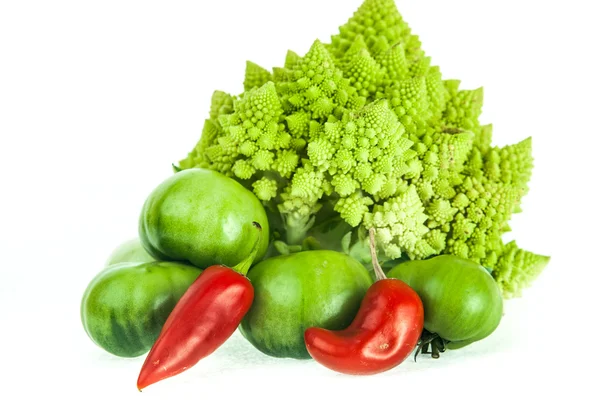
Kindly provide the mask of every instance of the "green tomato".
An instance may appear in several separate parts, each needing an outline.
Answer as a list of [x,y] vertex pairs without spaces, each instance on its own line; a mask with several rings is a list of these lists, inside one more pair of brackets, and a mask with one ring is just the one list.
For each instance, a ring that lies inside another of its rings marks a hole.
[[217,172],[198,168],[192,168],[175,173],[156,187],[145,201],[139,220],[139,234],[143,247],[158,260],[187,261],[201,268],[216,264],[233,266],[245,259],[251,252],[257,236],[252,221],[258,222],[262,228],[262,235],[261,245],[255,260],[259,260],[265,255],[269,240],[269,226],[264,208],[255,195],[236,181]]
[[155,261],[148,263],[125,263],[115,264],[104,269],[91,280],[84,293],[81,304],[81,318],[84,329],[92,341],[108,352],[121,357],[136,357],[147,352],[156,340],[164,323],[177,302],[202,271],[198,268],[180,263]]
[[250,269],[248,276],[255,290],[255,296],[252,306],[242,321],[240,328],[242,335],[261,352],[274,357],[305,359],[311,358],[304,344],[304,332],[308,327],[315,326],[336,330],[346,328],[352,321],[367,290],[373,282],[363,265],[345,254],[328,250],[310,250],[266,259]]
[[149,262],[156,261],[144,248],[138,238],[133,238],[123,243],[113,250],[113,251],[105,262],[105,267],[125,262]]
[[499,325],[503,311],[503,300],[500,289],[490,274],[481,266],[474,262],[451,255],[441,255],[425,260],[419,260],[404,262],[391,269],[387,274],[388,278],[396,278],[402,280],[414,289],[422,299],[425,319],[424,326],[429,332],[438,334],[442,338],[449,341],[448,348],[459,348],[484,338],[491,334]]

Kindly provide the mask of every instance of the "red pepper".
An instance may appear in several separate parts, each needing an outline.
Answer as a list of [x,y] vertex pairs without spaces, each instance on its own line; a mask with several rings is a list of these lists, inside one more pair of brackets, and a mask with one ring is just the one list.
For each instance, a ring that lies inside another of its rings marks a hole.
[[254,290],[249,280],[245,276],[259,249],[261,234],[260,224],[253,222],[259,233],[258,238],[250,255],[238,265],[232,268],[222,265],[214,265],[206,268],[184,293],[165,322],[159,336],[148,354],[142,367],[137,382],[137,386],[139,390],[159,381],[176,375],[193,366],[199,361],[212,353],[218,348],[234,333],[253,302]]
[[375,256],[374,239],[374,232],[371,228],[371,252],[377,280],[368,290],[362,301],[358,312],[350,326],[343,330],[333,331],[317,327],[307,328],[304,336],[307,349],[312,358],[324,366],[337,372],[356,375],[368,375],[383,372],[395,367],[404,361],[417,345],[423,329],[424,313],[421,299],[411,287],[397,279],[386,278]]

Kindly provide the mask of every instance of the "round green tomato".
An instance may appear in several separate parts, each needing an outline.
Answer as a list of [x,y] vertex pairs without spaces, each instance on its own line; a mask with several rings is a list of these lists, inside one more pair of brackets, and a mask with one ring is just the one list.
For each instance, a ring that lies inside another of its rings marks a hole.
[[240,325],[241,334],[261,352],[271,356],[304,359],[311,358],[304,344],[304,331],[309,327],[314,326],[337,330],[345,328],[351,323],[359,308],[361,301],[372,282],[368,272],[359,262],[342,253],[328,250],[311,250],[266,259],[250,269],[248,276],[254,287],[255,293],[253,304]]
[[121,357],[136,357],[147,352],[156,340],[164,323],[177,302],[202,271],[198,268],[180,263],[155,261],[148,263],[125,263],[115,264],[104,269],[92,279],[84,293],[81,304],[81,318],[84,329],[93,342],[108,352]]
[[449,341],[448,348],[458,348],[487,337],[496,329],[500,322],[503,310],[503,300],[500,289],[490,274],[481,266],[474,262],[451,255],[441,255],[425,260],[419,260],[404,262],[391,269],[387,274],[388,278],[396,278],[408,283],[419,295],[423,301],[425,321],[424,325],[425,329],[432,333],[437,333],[440,337]]
[[162,260],[187,261],[201,268],[216,264],[233,266],[240,262],[250,254],[257,237],[253,221],[258,222],[262,228],[261,246],[255,259],[260,260],[267,250],[269,239],[269,227],[267,217],[263,206],[253,193],[234,180],[214,171],[197,168],[193,168],[177,172],[157,186],[145,201],[139,220],[139,235],[143,246],[154,258]]
[[105,267],[125,262],[149,262],[156,261],[144,248],[138,238],[133,238],[123,243],[113,250],[113,251],[105,262]]

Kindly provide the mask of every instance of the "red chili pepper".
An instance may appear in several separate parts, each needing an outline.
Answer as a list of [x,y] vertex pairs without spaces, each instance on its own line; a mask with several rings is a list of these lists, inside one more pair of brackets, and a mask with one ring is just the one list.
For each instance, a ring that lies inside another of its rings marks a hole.
[[333,331],[317,327],[307,328],[304,336],[307,349],[312,358],[324,366],[337,372],[356,375],[368,375],[383,372],[395,367],[404,361],[416,346],[423,330],[424,316],[422,301],[416,292],[401,280],[386,278],[376,258],[374,244],[374,231],[370,229],[371,251],[377,280],[368,290],[362,301],[359,311],[350,326],[343,330]]
[[232,268],[222,265],[214,265],[205,269],[186,291],[180,299],[167,319],[156,341],[148,354],[139,374],[137,385],[139,390],[159,381],[176,375],[193,366],[199,361],[212,353],[224,343],[235,331],[252,304],[254,296],[253,286],[245,276],[253,261],[259,248],[261,235],[261,226],[254,221],[254,225],[259,231],[258,238],[250,255],[238,265]]

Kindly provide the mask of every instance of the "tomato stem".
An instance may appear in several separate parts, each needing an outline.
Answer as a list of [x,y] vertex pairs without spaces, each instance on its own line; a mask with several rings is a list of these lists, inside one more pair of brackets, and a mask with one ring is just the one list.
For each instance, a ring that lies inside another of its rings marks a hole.
[[376,281],[382,280],[387,278],[380,265],[378,261],[376,252],[375,235],[375,229],[370,227],[369,232],[369,236],[370,240],[369,245],[371,256],[373,266],[376,278]]
[[262,229],[261,225],[257,222],[253,221],[252,224],[257,230],[258,236],[250,253],[247,257],[238,264],[231,268],[235,271],[245,276],[248,272],[249,269],[253,263],[256,256],[260,247],[262,239]]

